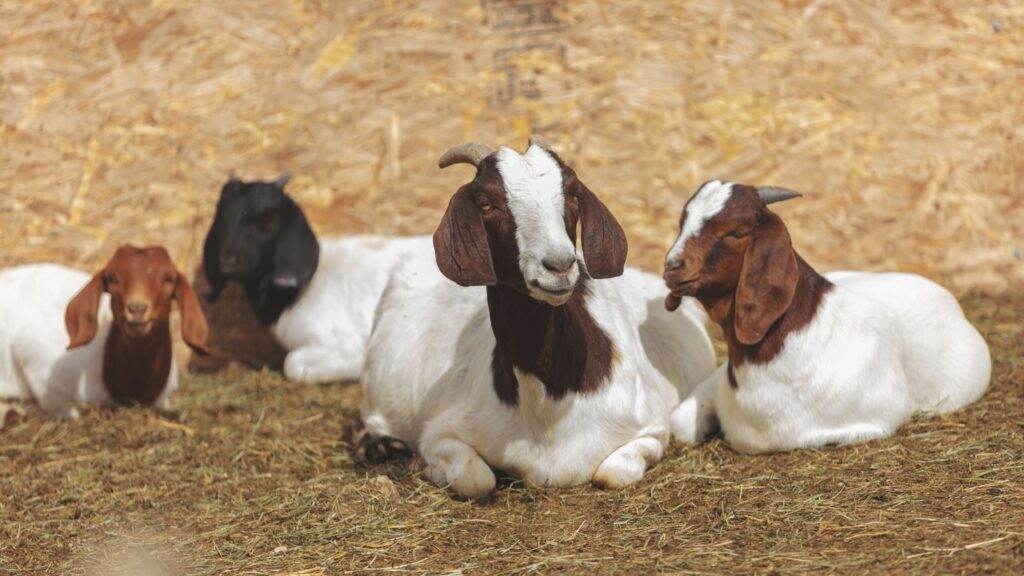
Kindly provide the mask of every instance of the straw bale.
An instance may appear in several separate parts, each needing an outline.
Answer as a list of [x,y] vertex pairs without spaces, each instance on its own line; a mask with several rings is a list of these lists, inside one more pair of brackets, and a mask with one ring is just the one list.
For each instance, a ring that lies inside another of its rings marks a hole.
[[435,159],[448,146],[470,138],[523,149],[530,132],[543,133],[620,218],[630,237],[630,263],[655,270],[674,234],[680,205],[697,185],[712,177],[783,185],[807,191],[806,199],[781,207],[800,251],[818,268],[900,269],[928,274],[957,290],[1006,291],[1024,281],[1024,134],[1020,114],[1024,100],[1024,4],[1004,3],[984,6],[947,0],[842,2],[824,0],[621,2],[534,0],[285,2],[103,1],[4,3],[0,8],[0,80],[0,266],[46,260],[94,269],[122,242],[166,244],[181,267],[195,267],[220,186],[232,169],[245,178],[271,178],[287,170],[297,174],[290,187],[321,234],[431,232],[450,193],[470,176],[467,168],[438,171]]

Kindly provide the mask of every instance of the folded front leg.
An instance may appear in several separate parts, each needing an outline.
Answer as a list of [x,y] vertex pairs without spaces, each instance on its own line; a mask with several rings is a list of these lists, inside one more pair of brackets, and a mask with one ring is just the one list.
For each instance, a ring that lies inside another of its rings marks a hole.
[[308,347],[295,349],[287,355],[284,365],[284,374],[289,381],[312,384],[339,381],[351,381],[359,378],[363,363],[365,351],[348,349],[340,345],[336,347]]
[[719,423],[714,404],[714,395],[720,378],[724,378],[727,364],[723,364],[718,370],[698,385],[696,389],[675,408],[671,415],[671,427],[673,437],[684,443],[694,445],[703,442],[718,431]]
[[436,484],[443,487],[450,487],[459,495],[466,498],[479,498],[487,495],[495,489],[496,477],[491,469],[471,446],[453,437],[445,437],[430,441],[424,440],[421,449],[421,454],[427,466],[426,474]]
[[617,449],[604,460],[598,468],[592,480],[595,485],[601,488],[620,488],[634,483],[640,480],[647,468],[661,459],[667,438],[667,434],[665,440],[652,436],[644,436],[635,439]]

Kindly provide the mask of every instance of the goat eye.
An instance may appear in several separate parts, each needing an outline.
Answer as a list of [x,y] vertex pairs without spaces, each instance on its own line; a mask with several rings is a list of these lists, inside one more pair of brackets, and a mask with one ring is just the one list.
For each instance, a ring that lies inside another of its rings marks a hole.
[[728,238],[732,238],[737,239],[742,238],[748,235],[747,233],[739,230],[735,230],[726,235]]
[[475,198],[476,203],[481,212],[486,213],[490,212],[493,208],[492,204],[486,197],[481,195]]
[[166,284],[173,284],[175,280],[175,278],[171,275],[166,275],[162,281]]

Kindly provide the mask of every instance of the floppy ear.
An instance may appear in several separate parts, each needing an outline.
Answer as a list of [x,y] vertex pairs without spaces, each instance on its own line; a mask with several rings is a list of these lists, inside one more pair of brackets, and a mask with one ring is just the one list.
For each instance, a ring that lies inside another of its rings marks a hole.
[[73,349],[89,343],[96,336],[98,329],[98,309],[100,298],[105,289],[104,276],[106,270],[100,270],[72,299],[65,310],[65,326],[70,339],[68,350]]
[[209,355],[209,349],[206,344],[209,329],[207,321],[202,311],[192,287],[185,277],[179,271],[173,294],[173,298],[178,301],[181,315],[181,332],[183,340],[194,350],[201,355]]
[[796,257],[788,232],[780,217],[767,210],[756,228],[754,239],[745,256],[735,297],[735,317],[734,322],[736,337],[743,344],[752,345],[761,341],[771,327],[789,307],[794,297],[798,279],[798,269]]
[[319,256],[319,244],[305,217],[299,207],[289,200],[289,204],[285,207],[282,228],[275,242],[272,278],[272,285],[281,288],[299,288],[308,283],[317,269]]
[[581,210],[582,246],[587,270],[590,276],[596,279],[616,277],[623,273],[628,247],[623,229],[609,210],[582,182],[578,181],[576,188]]
[[435,259],[440,270],[446,277],[462,286],[493,285],[497,282],[482,216],[472,199],[469,184],[460,188],[453,196],[440,223],[433,236]]
[[218,209],[207,235],[203,247],[203,255],[202,264],[203,272],[211,289],[206,299],[211,302],[216,301],[226,285],[226,280],[221,273],[219,264],[220,242],[220,231],[221,221],[220,210]]

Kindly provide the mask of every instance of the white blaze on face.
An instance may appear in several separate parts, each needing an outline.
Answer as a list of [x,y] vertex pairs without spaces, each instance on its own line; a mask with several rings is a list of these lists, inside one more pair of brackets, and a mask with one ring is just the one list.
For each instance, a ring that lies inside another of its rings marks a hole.
[[723,209],[732,194],[734,183],[714,180],[703,185],[691,199],[686,207],[686,219],[683,224],[680,234],[668,253],[666,260],[666,266],[681,255],[688,240],[699,234],[705,223],[711,219]]
[[[502,177],[509,209],[516,223],[516,239],[519,252],[519,266],[529,290],[534,297],[556,305],[564,303],[571,294],[557,295],[547,294],[548,291],[561,292],[575,287],[579,272],[577,265],[573,265],[569,273],[563,277],[544,268],[543,259],[562,259],[575,254],[575,247],[568,236],[564,222],[564,192],[560,166],[547,151],[534,145],[521,155],[509,148],[501,148],[497,154],[497,168]],[[543,291],[538,292],[536,282]]]

